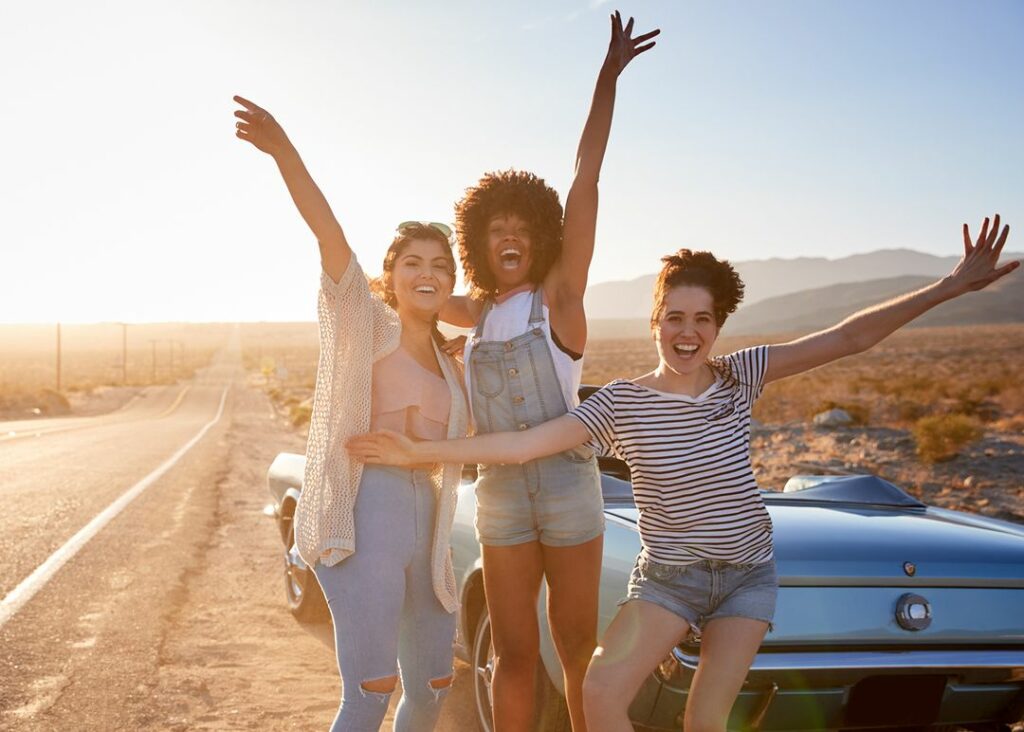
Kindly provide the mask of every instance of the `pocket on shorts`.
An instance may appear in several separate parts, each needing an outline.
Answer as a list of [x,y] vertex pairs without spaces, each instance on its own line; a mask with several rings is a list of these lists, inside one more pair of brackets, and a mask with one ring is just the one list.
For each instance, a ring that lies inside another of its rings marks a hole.
[[478,391],[485,397],[497,397],[505,388],[505,372],[501,360],[483,355],[477,352],[472,352],[470,362],[474,390]]
[[778,580],[776,568],[774,560],[756,564],[744,565],[743,576],[743,585],[754,586],[764,585],[769,586],[778,584]]
[[646,579],[666,585],[671,584],[679,577],[684,574],[687,568],[685,565],[671,565],[659,563],[649,559],[641,558],[639,562],[640,573]]

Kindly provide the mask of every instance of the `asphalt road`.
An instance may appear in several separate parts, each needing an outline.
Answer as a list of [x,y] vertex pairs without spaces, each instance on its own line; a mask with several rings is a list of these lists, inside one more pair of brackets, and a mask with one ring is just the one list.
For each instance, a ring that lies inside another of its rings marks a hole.
[[[123,409],[108,416],[0,423],[0,682],[0,730],[221,730],[326,729],[336,709],[339,691],[330,626],[306,626],[295,622],[284,606],[279,535],[262,510],[268,499],[263,476],[278,450],[303,451],[303,440],[274,412],[262,392],[246,383],[235,339],[194,382],[149,389]],[[92,521],[132,489],[138,494],[60,566],[36,579],[27,598],[24,582]],[[461,663],[438,732],[474,729],[470,676]],[[390,729],[395,699],[384,728]]]

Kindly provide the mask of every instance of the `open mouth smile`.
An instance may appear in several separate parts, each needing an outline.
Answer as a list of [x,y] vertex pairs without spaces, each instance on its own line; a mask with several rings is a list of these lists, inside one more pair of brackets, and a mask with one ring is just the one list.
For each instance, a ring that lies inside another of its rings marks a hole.
[[693,358],[700,349],[700,346],[695,344],[675,344],[671,347],[675,353],[682,358],[687,359]]
[[436,294],[437,288],[431,285],[421,285],[414,288],[414,291],[420,294],[430,294],[428,295]]
[[522,253],[517,249],[510,247],[500,250],[499,257],[502,268],[510,270],[518,268],[522,259]]

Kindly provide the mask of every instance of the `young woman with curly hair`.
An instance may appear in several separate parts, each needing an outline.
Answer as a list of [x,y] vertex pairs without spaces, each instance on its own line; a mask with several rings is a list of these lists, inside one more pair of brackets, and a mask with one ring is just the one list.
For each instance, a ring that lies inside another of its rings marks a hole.
[[[456,219],[460,255],[472,296],[451,299],[440,316],[449,323],[474,329],[465,349],[466,377],[477,433],[526,428],[565,413],[577,404],[587,332],[583,301],[594,244],[598,198],[598,180],[610,130],[618,76],[635,56],[651,48],[658,30],[632,37],[633,19],[624,26],[618,13],[612,16],[611,38],[577,153],[575,175],[563,213],[558,194],[534,174],[512,170],[484,175],[457,206]],[[598,585],[604,526],[598,472],[591,450],[580,448],[523,466],[482,466],[476,492],[478,537],[483,547],[484,580],[495,658],[492,689],[494,722],[497,732],[525,730],[531,727],[540,632],[534,611],[542,579],[547,576],[550,627],[563,668],[570,717],[576,732],[585,730],[581,693],[583,676],[596,643]]]
[[236,111],[237,136],[274,158],[296,206],[319,242],[322,266],[318,309],[321,345],[302,493],[294,516],[296,548],[323,588],[333,618],[338,664],[344,688],[332,731],[363,732],[380,728],[400,672],[403,690],[393,726],[399,732],[420,732],[433,729],[451,680],[457,601],[449,544],[461,464],[425,462],[403,468],[368,467],[350,460],[343,444],[347,437],[369,429],[387,427],[416,440],[436,440],[466,434],[469,418],[459,365],[443,350],[444,340],[437,328],[437,315],[451,294],[455,279],[455,263],[446,226],[417,222],[401,223],[383,261],[384,275],[369,284],[337,220],[281,126],[262,108],[240,97],[234,98],[244,109]]
[[627,708],[646,677],[688,633],[701,634],[700,662],[690,687],[683,728],[691,732],[724,732],[731,708],[773,618],[778,585],[773,556],[772,525],[756,484],[750,460],[750,410],[766,384],[871,348],[894,331],[940,303],[984,287],[1018,267],[1020,262],[997,265],[1009,231],[996,218],[990,230],[988,218],[973,244],[964,225],[964,256],[949,275],[929,286],[852,315],[834,327],[786,343],[749,348],[723,356],[709,356],[722,327],[743,296],[743,283],[730,265],[706,252],[680,251],[663,259],[651,323],[660,363],[654,371],[632,379],[613,381],[566,415],[527,430],[442,442],[415,443],[391,432],[366,435],[349,441],[350,452],[360,460],[400,465],[429,459],[516,465],[586,444],[602,455],[623,459],[630,467],[642,546],[626,593],[593,658],[584,683],[584,707],[589,730],[632,732]]

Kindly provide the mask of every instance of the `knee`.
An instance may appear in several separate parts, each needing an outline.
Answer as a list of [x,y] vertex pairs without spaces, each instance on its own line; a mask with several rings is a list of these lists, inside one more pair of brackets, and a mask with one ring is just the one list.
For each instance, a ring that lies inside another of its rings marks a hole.
[[495,643],[495,668],[509,674],[534,673],[541,656],[541,651],[535,643]]
[[[593,718],[623,709],[628,706],[630,700],[622,698],[622,684],[609,669],[596,668],[592,665],[588,670],[583,681],[583,700],[586,713],[588,718]],[[691,732],[688,727],[686,732]]]
[[513,648],[501,651],[495,649],[494,665],[497,672],[500,668],[501,674],[516,675],[533,674],[539,660],[539,649]]
[[397,675],[368,680],[364,680],[360,685],[362,692],[382,695],[390,695],[396,687],[397,683]]
[[435,690],[447,688],[451,686],[453,679],[452,674],[445,677],[432,679],[429,683],[431,688]]
[[425,682],[421,680],[415,681],[406,677],[403,689],[404,698],[414,705],[428,705],[440,702],[450,689],[454,677],[450,675],[431,679]]
[[560,617],[553,615],[551,619],[551,628],[552,638],[562,654],[566,656],[565,660],[578,661],[582,663],[584,667],[588,664],[597,644],[595,627],[591,627],[586,623],[580,623],[578,618]]

